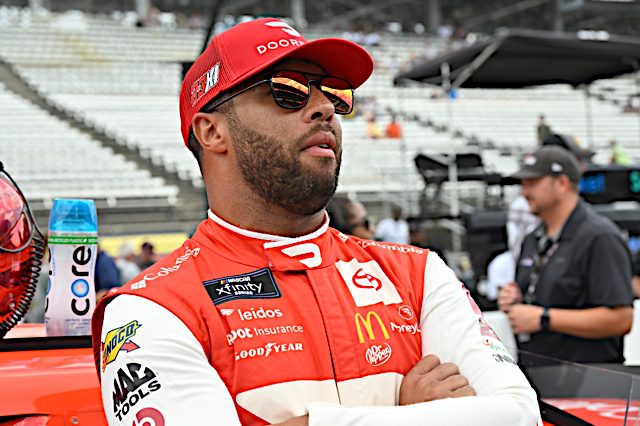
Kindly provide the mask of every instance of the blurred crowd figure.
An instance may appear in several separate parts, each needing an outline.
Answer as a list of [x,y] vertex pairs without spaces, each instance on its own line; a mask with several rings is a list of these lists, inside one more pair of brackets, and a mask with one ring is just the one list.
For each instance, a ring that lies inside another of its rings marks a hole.
[[538,124],[536,128],[536,133],[538,144],[542,145],[544,141],[552,135],[551,127],[547,124],[546,120],[545,115],[541,114],[539,117]]
[[622,147],[616,140],[613,139],[609,141],[609,145],[611,149],[611,153],[610,162],[612,164],[624,165],[628,165],[632,163],[631,159],[629,157]]
[[98,256],[96,260],[95,279],[96,296],[98,300],[111,290],[119,287],[136,277],[142,271],[153,265],[158,260],[152,243],[146,241],[140,245],[140,253],[136,255],[134,246],[129,242],[125,242],[119,247],[118,256],[114,258],[99,248]]
[[516,264],[519,257],[522,244],[526,236],[530,233],[540,224],[540,219],[531,213],[527,201],[524,196],[520,195],[510,203],[507,213],[507,221],[505,227],[507,249],[492,259],[487,266],[486,277],[487,281],[486,296],[489,300],[497,300],[499,289],[509,283],[515,281]]
[[395,114],[392,114],[391,117],[390,121],[387,126],[385,130],[385,134],[387,138],[396,139],[398,139],[402,137],[402,130],[400,124],[397,122]]
[[376,114],[372,112],[370,112],[365,115],[365,119],[367,123],[366,127],[367,135],[370,139],[375,139],[384,138],[385,134],[377,123]]
[[402,136],[402,129],[400,124],[397,120],[395,113],[390,112],[390,120],[383,131],[377,121],[377,115],[375,111],[367,111],[364,116],[366,123],[366,128],[367,136],[372,139],[388,138],[391,139],[400,139]]
[[376,227],[375,234],[375,238],[381,241],[385,241],[400,244],[409,244],[410,241],[409,236],[409,226],[407,221],[403,218],[402,214],[403,212],[401,207],[397,206],[392,206],[392,216],[381,220]]
[[122,283],[126,283],[136,277],[141,272],[141,268],[136,261],[135,249],[132,243],[126,242],[120,246],[118,256],[115,263],[120,272]]
[[345,196],[334,196],[327,206],[327,211],[331,226],[343,233],[365,239],[373,239],[374,236],[368,216],[367,211],[363,204],[356,200],[352,200]]

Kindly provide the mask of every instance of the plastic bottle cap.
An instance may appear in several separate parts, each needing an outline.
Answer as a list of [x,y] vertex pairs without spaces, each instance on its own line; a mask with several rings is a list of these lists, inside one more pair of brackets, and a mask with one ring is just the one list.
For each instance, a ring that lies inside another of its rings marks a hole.
[[89,199],[54,199],[49,222],[49,231],[84,232],[97,232],[97,224],[98,226],[97,214],[94,201]]

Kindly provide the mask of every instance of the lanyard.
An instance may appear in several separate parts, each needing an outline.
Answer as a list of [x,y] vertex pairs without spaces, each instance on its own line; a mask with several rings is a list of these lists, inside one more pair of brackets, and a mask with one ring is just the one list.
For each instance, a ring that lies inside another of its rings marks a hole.
[[559,241],[554,238],[549,238],[544,235],[540,237],[538,245],[538,251],[534,260],[534,264],[530,274],[529,284],[524,299],[525,303],[531,304],[535,298],[536,289],[539,281],[542,270],[549,260],[557,250],[559,246]]

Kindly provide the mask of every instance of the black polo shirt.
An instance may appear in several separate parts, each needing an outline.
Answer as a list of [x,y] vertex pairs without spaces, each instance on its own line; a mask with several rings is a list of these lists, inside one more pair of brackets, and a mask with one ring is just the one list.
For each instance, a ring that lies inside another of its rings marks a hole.
[[[555,243],[545,245],[540,239],[542,228],[537,229],[525,238],[516,272],[516,280],[523,294],[527,294],[532,275],[538,272],[539,278],[535,287],[532,304],[553,308],[572,309],[583,309],[603,306],[612,307],[633,305],[633,296],[631,284],[632,274],[632,262],[630,254],[617,226],[608,219],[595,212],[584,202],[580,201],[565,223],[561,232]],[[529,342],[519,342],[520,349],[575,362],[623,362],[622,336],[603,339],[588,339],[547,331],[531,334]],[[535,266],[540,253],[552,246],[547,261],[540,267]]]

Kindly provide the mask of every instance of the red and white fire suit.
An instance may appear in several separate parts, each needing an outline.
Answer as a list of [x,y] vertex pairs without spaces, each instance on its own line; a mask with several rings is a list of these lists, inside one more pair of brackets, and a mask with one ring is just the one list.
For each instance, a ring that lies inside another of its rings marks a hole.
[[[99,304],[93,318],[94,354],[101,374],[103,402],[110,425],[261,425],[280,422],[309,413],[309,425],[527,425],[535,425],[538,418],[537,396],[451,270],[434,253],[414,247],[358,239],[329,228],[328,221],[314,233],[293,239],[247,231],[229,224],[210,212],[209,219],[202,222],[192,239]],[[400,385],[405,374],[426,354],[436,354],[442,362],[454,362],[478,395],[398,407]]]

